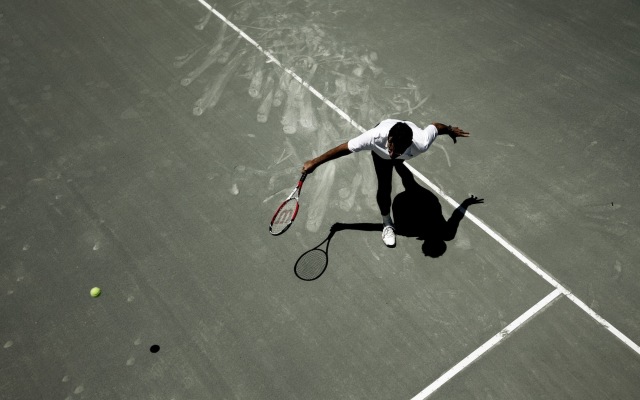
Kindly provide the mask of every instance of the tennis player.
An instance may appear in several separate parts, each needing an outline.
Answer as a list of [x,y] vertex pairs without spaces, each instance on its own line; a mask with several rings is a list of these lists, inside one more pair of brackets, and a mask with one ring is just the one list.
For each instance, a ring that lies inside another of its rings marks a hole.
[[396,242],[395,233],[391,212],[392,171],[396,165],[427,151],[431,145],[439,135],[449,135],[455,143],[457,137],[468,137],[469,133],[457,127],[434,122],[423,129],[411,122],[392,119],[385,119],[373,128],[350,140],[331,149],[319,156],[304,163],[302,171],[310,174],[318,167],[324,163],[352,153],[363,151],[371,151],[378,184],[376,199],[381,212],[383,225],[382,240],[389,247],[394,247]]

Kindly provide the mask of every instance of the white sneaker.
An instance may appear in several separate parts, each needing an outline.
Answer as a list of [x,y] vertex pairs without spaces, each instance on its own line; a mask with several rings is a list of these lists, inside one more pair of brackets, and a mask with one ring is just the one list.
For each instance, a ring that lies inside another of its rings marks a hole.
[[382,233],[382,239],[384,243],[387,247],[394,247],[396,243],[395,234],[393,226],[389,225],[385,226],[384,227]]

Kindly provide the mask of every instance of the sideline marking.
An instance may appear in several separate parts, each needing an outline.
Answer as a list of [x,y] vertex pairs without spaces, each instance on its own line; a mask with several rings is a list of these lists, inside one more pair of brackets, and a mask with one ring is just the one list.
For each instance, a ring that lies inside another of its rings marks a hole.
[[[464,215],[510,252],[528,267],[554,287],[559,293],[564,295],[596,321],[638,354],[640,354],[640,347],[584,303],[548,273],[528,258],[514,246],[491,229],[482,221],[467,211]],[[367,131],[328,99],[290,69],[286,67],[267,50],[260,45],[210,5],[204,0],[197,1],[215,15],[266,56],[269,60],[283,69],[318,98],[353,126],[362,132]],[[459,204],[447,195],[439,188],[413,167],[405,162],[413,174],[419,178],[451,205],[457,208]]]
[[572,293],[568,293],[567,298],[569,299],[609,331],[637,353],[640,354],[640,346],[639,346],[620,331],[603,318],[592,309],[588,307],[585,303],[578,298]]
[[432,394],[448,381],[492,348],[496,346],[517,329],[555,300],[560,297],[563,292],[557,288],[507,326],[453,367],[415,396],[411,400],[423,400]]
[[211,6],[204,0],[197,0],[201,4],[225,23],[251,44],[255,47],[269,59],[269,61],[281,67],[304,87],[305,87],[318,98],[352,125],[362,132],[367,131],[363,127],[356,123],[353,119],[337,106],[305,81],[292,70],[285,66],[267,50],[265,49],[252,38],[230,21],[223,15]]
[[[490,228],[481,220],[467,211],[465,216],[522,262],[528,267],[554,287],[585,312],[625,344],[638,354],[640,354],[640,346],[634,342],[584,303],[569,290],[548,273],[528,258],[519,250],[505,239]],[[413,167],[405,162],[405,164],[415,176],[421,180],[450,204],[456,208],[460,205],[457,202],[447,195],[439,188]]]
[[[474,215],[466,211],[465,216],[474,223],[482,230],[495,240],[528,267],[554,287],[559,290],[565,295],[570,294],[570,291],[561,285],[557,280],[528,258],[520,251],[511,244],[505,239],[490,228],[481,220]],[[405,162],[405,164],[412,173],[426,184],[427,186],[438,194],[451,205],[455,208],[461,206],[412,166]]]

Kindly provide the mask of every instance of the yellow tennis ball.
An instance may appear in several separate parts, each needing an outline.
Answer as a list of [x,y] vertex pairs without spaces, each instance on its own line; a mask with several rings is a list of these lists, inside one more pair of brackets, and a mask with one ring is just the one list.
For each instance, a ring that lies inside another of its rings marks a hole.
[[101,293],[101,289],[99,287],[95,287],[90,290],[90,295],[95,298],[100,296]]

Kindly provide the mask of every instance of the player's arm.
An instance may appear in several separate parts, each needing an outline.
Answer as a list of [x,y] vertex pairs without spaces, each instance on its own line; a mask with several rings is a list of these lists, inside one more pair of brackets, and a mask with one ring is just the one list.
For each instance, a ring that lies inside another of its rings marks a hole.
[[313,159],[309,160],[304,163],[302,171],[308,173],[312,173],[316,168],[324,163],[341,157],[350,154],[351,152],[348,147],[348,141],[329,150],[323,154]]
[[432,125],[434,125],[438,131],[438,135],[445,135],[443,134],[449,135],[453,140],[455,144],[457,142],[456,137],[467,137],[471,134],[463,130],[458,127],[453,127],[450,125],[446,125],[437,122],[433,122]]

